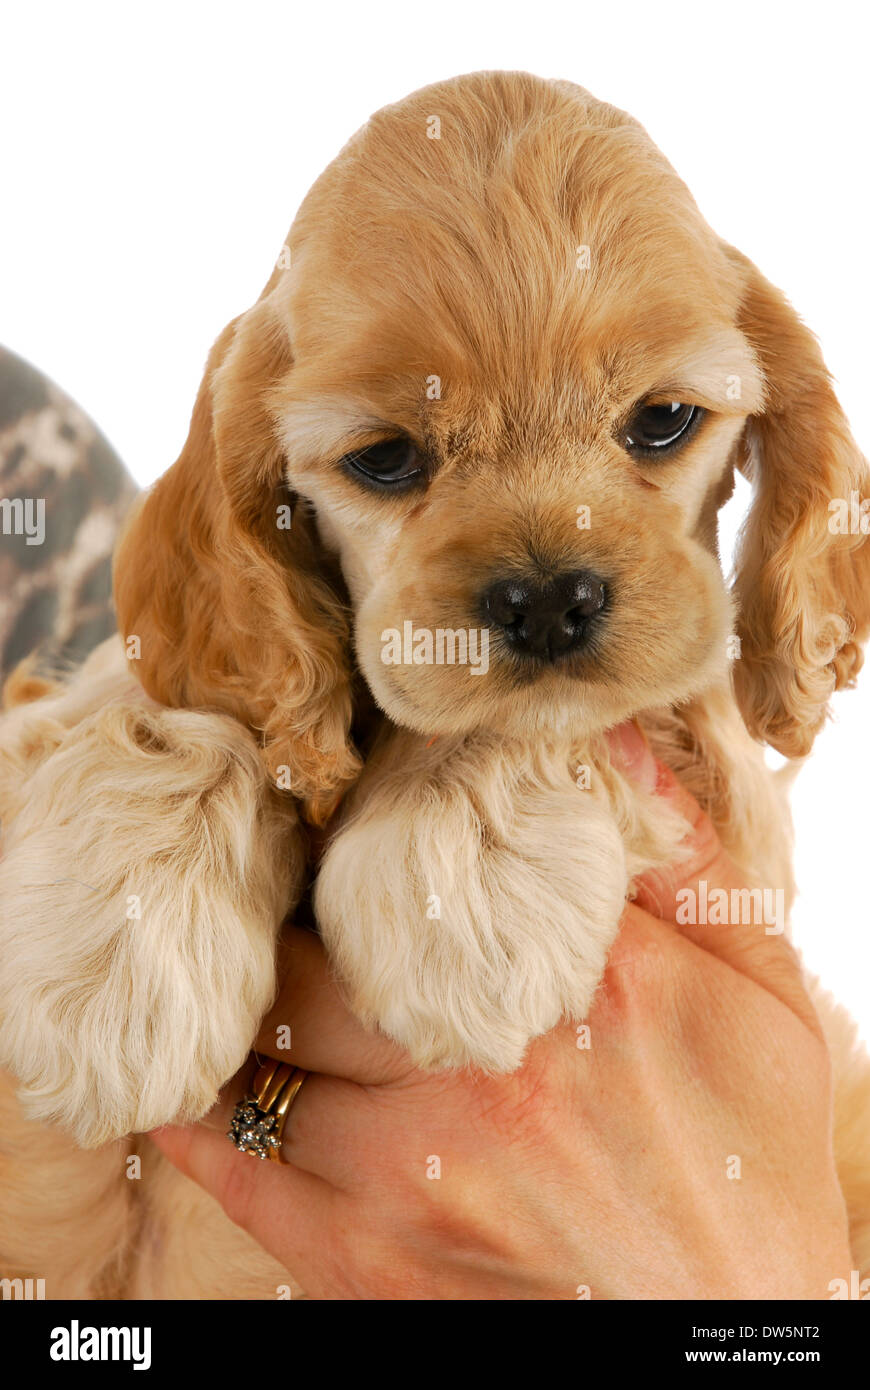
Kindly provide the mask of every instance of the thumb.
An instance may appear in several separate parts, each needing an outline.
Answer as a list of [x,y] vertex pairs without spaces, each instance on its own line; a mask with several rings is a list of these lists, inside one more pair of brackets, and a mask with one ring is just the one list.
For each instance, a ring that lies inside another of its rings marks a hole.
[[687,884],[705,877],[720,886],[737,886],[740,875],[723,848],[712,822],[689,791],[685,789],[668,767],[655,759],[645,734],[634,721],[616,727],[608,735],[611,756],[626,776],[642,791],[662,796],[690,828],[681,848],[679,863],[649,871],[636,880],[633,902],[661,920],[677,924],[678,893]]
[[723,888],[727,891],[741,886],[745,878],[723,847],[712,821],[693,796],[664,764],[659,763],[656,791],[688,824],[690,828],[682,845],[678,862],[648,871],[636,881],[635,904],[662,920],[679,924],[680,895],[687,886],[696,887],[702,880],[711,888]]
[[[681,935],[751,979],[786,1005],[819,1037],[822,1030],[805,988],[798,956],[784,935],[786,885],[747,883],[747,877],[723,847],[711,819],[668,767],[658,762],[655,790],[690,826],[677,863],[649,871],[636,881],[634,904],[662,921],[673,923]],[[645,760],[635,757],[634,767],[642,767]],[[763,910],[765,905],[777,908],[774,914]]]

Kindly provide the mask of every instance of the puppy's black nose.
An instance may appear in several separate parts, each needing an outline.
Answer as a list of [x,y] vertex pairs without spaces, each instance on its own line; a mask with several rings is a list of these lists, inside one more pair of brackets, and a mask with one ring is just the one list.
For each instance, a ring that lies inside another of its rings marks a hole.
[[527,578],[510,578],[494,582],[482,595],[482,609],[487,620],[502,630],[513,648],[526,655],[550,662],[583,646],[587,639],[591,619],[603,609],[607,595],[605,582],[598,576],[586,570],[558,575],[548,582]]

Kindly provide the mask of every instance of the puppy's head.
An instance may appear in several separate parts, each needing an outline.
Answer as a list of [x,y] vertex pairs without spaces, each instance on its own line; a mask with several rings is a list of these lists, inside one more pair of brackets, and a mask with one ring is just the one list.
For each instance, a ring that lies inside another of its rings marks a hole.
[[[750,730],[789,754],[807,752],[831,691],[853,678],[869,616],[864,537],[831,531],[829,504],[867,484],[814,341],[779,294],[707,228],[687,191],[635,121],[569,84],[494,72],[433,86],[377,114],[344,149],[307,196],[259,303],[227,329],[211,355],[185,452],[136,516],[118,556],[116,592],[123,634],[140,636],[137,671],[151,692],[168,703],[217,704],[262,730],[273,770],[281,765],[314,814],[357,769],[348,741],[352,655],[389,718],[429,735],[489,728],[533,733],[564,721],[601,729],[647,706],[687,700],[724,672],[742,640],[735,681]],[[735,465],[751,475],[758,495],[744,534],[736,613],[716,555],[716,512],[731,490]]]

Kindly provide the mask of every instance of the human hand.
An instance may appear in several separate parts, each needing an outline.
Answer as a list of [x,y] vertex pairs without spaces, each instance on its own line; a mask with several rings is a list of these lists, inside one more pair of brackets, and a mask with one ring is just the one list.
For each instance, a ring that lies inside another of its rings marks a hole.
[[[438,1300],[636,1298],[824,1298],[829,1281],[850,1268],[846,1216],[833,1162],[830,1071],[827,1052],[790,945],[756,927],[674,927],[676,891],[683,885],[739,886],[739,876],[693,799],[641,750],[628,748],[638,780],[651,777],[693,824],[690,855],[676,870],[650,875],[628,909],[585,1032],[565,1023],[531,1044],[524,1066],[511,1075],[490,1077],[464,1071],[420,1072],[388,1039],[364,1030],[344,1006],[318,938],[297,928],[286,931],[286,982],[257,1042],[258,1051],[312,1072],[290,1114],[283,1147],[288,1166],[249,1162],[223,1136],[232,1106],[246,1088],[250,1067],[227,1088],[222,1105],[202,1125],[156,1132],[153,1139],[169,1159],[200,1183],[317,1299]],[[276,1029],[291,1024],[293,1049],[276,1050]]]

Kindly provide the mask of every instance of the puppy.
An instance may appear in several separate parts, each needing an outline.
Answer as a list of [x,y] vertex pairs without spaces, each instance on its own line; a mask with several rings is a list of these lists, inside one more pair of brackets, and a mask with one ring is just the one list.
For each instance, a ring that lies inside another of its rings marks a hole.
[[[868,545],[830,527],[830,503],[869,486],[814,339],[776,289],[706,226],[688,192],[636,122],[571,84],[497,71],[434,85],[373,116],[309,192],[258,303],[226,328],[211,352],[183,454],[134,513],[116,555],[115,590],[121,637],[100,647],[69,685],[11,709],[2,728],[0,1057],[18,1086],[3,1096],[4,1266],[35,1274],[51,1258],[56,1294],[184,1297],[269,1295],[286,1277],[137,1135],[162,1122],[200,1118],[245,1056],[274,994],[274,946],[280,924],[312,877],[315,918],[355,1011],[427,1065],[515,1069],[532,1038],[588,1010],[635,876],[678,856],[686,825],[626,779],[610,759],[605,731],[632,717],[708,811],[750,885],[792,896],[787,813],[762,754],[766,742],[792,759],[808,754],[834,691],[854,683],[870,618]],[[859,1267],[870,1266],[870,1070],[845,1016],[821,1001],[837,1075],[837,1153]],[[732,589],[723,580],[715,527],[739,468],[755,486]],[[305,827],[330,824],[330,839],[315,875]],[[134,1150],[149,1167],[138,1197],[123,1170]],[[55,1195],[42,1202],[49,1163],[65,1164]]]

